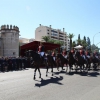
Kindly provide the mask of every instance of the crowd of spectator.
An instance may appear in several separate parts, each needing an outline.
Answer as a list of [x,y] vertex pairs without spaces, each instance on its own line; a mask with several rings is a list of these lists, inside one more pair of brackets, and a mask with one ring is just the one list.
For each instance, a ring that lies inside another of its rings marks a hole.
[[16,71],[26,69],[26,67],[30,67],[30,59],[29,61],[27,57],[0,57],[0,72],[5,72],[12,71]]

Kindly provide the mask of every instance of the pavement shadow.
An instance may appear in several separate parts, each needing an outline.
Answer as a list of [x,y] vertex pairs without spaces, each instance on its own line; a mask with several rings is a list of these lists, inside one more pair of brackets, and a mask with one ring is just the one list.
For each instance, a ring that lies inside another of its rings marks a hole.
[[100,75],[98,72],[89,72],[88,75],[88,77],[96,77]]
[[66,74],[66,71],[60,70],[62,71],[56,72],[52,72],[57,75],[62,74]]
[[51,83],[60,85],[64,85],[58,81],[64,80],[63,79],[63,77],[62,76],[58,77],[54,76],[56,77],[50,77],[50,79],[48,79],[44,80],[42,77],[40,82],[42,82],[40,84],[38,83],[35,84],[36,87],[41,87],[47,85]]

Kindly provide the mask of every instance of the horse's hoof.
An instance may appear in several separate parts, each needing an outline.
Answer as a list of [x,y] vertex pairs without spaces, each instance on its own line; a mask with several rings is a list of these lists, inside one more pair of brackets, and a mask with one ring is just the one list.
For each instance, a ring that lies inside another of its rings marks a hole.
[[64,70],[66,69],[61,69]]
[[35,80],[37,78],[34,77],[33,79]]
[[41,77],[42,76],[38,77],[41,78]]
[[41,78],[41,75],[38,77]]

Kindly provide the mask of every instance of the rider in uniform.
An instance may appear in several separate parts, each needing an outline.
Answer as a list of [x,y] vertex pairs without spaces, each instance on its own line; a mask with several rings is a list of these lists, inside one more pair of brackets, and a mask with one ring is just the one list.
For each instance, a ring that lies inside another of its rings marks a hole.
[[40,54],[41,59],[42,57],[42,63],[44,61],[45,51],[45,49],[41,41],[40,44],[38,48],[38,54]]
[[53,60],[55,61],[56,60],[56,56],[54,50],[52,53]]
[[87,50],[85,53],[85,54],[87,58],[90,58],[90,54]]
[[84,50],[80,50],[80,54],[84,59],[85,60],[86,60],[85,51]]
[[95,51],[93,54],[95,58],[99,60],[99,56],[97,52]]
[[67,58],[67,52],[65,48],[62,53],[63,56],[66,60]]

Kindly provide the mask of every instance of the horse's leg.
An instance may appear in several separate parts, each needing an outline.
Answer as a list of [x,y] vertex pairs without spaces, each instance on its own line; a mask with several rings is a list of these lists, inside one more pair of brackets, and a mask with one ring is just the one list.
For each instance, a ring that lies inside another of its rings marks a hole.
[[34,74],[34,80],[36,79],[35,75],[36,76],[37,67],[35,67]]
[[68,70],[68,64],[66,64],[66,74]]
[[49,68],[47,64],[47,66],[46,69],[47,67],[46,74],[46,78],[48,75],[48,68]]
[[39,78],[41,78],[41,74],[39,66],[37,69],[38,69],[40,77],[39,75]]
[[82,72],[82,65],[80,63],[80,72]]
[[69,64],[69,74],[71,71],[71,64]]
[[62,67],[64,67],[64,64],[61,64],[62,68],[62,70],[66,70]]
[[52,71],[52,77],[53,75],[53,64],[52,66],[51,69],[52,67],[51,73]]
[[55,64],[57,65],[57,69],[59,72],[59,63]]
[[86,67],[87,72],[88,74],[88,69],[89,63],[87,60]]

